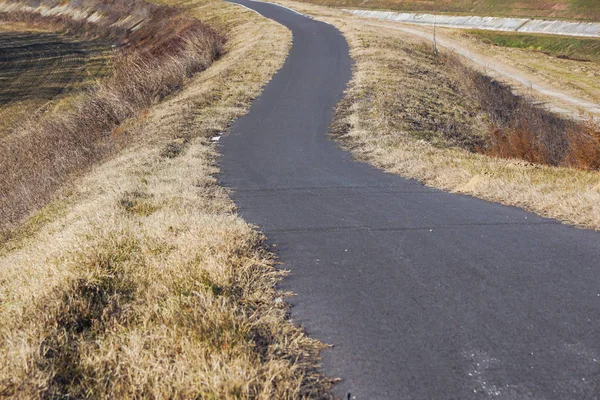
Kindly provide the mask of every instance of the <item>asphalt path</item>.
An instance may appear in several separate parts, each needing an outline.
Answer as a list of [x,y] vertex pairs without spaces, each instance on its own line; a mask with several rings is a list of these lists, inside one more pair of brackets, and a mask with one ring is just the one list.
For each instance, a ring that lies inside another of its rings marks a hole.
[[333,27],[275,5],[239,0],[236,1],[290,28],[295,39],[287,61],[252,106],[249,113],[235,122],[230,134],[221,139],[221,182],[233,190],[233,197],[243,217],[264,231],[291,275],[282,286],[298,294],[291,299],[293,319],[304,326],[310,335],[335,346],[322,354],[325,374],[343,379],[334,389],[344,399],[348,393],[359,399],[600,399],[600,233],[573,228],[517,209],[428,188],[415,181],[385,173],[355,160],[326,137],[333,110],[351,76],[351,62],[344,37]]

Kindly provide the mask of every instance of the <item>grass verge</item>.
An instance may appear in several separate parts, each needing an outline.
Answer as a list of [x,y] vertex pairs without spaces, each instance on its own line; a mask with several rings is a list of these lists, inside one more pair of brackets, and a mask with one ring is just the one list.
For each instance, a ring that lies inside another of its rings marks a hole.
[[495,32],[479,30],[471,30],[466,33],[477,38],[488,44],[503,47],[523,49],[540,52],[554,57],[579,61],[591,61],[596,62],[600,61],[600,39],[590,38],[561,37],[546,35]]
[[[339,28],[348,40],[355,65],[355,73],[345,99],[340,105],[335,123],[332,129],[336,138],[358,158],[390,172],[417,179],[428,185],[453,192],[472,195],[484,199],[525,208],[545,216],[588,228],[600,229],[600,173],[569,168],[545,166],[525,161],[496,158],[469,151],[457,144],[488,136],[487,128],[491,122],[471,95],[466,97],[461,89],[466,77],[457,74],[434,57],[431,44],[404,32],[363,24],[360,20],[334,9],[283,0],[280,3],[333,24]],[[462,122],[456,130],[453,121]]]
[[326,397],[330,382],[317,373],[319,351],[323,345],[306,337],[303,331],[289,321],[287,308],[275,286],[284,273],[275,269],[273,257],[262,249],[262,237],[234,213],[234,206],[214,177],[217,153],[209,137],[226,129],[232,118],[242,115],[275,71],[283,64],[291,41],[290,33],[280,26],[236,6],[213,0],[195,0],[184,3],[189,14],[196,15],[228,37],[223,57],[208,69],[192,77],[183,89],[127,123],[121,134],[131,137],[128,146],[67,186],[41,225],[1,246],[5,249],[0,258],[0,357],[0,393],[3,397],[184,398],[231,398],[286,399]]
[[334,6],[348,8],[364,8],[383,9],[419,12],[490,16],[536,18],[550,18],[573,19],[596,21],[600,19],[600,4],[595,0],[529,0],[525,1],[501,0],[462,0],[440,1],[404,0],[304,0],[308,2],[324,6]]

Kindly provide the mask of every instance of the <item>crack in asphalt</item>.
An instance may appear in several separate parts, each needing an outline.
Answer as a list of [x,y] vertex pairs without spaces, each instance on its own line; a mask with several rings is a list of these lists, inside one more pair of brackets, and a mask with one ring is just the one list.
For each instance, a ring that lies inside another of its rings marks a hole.
[[487,223],[453,224],[436,226],[414,227],[397,227],[377,228],[366,226],[344,226],[295,228],[279,229],[270,229],[269,234],[288,233],[330,232],[341,231],[365,231],[388,232],[419,231],[445,230],[449,229],[471,227],[487,227],[510,226],[531,226],[554,225],[561,225],[561,223],[557,221],[549,221],[545,222],[527,222]]

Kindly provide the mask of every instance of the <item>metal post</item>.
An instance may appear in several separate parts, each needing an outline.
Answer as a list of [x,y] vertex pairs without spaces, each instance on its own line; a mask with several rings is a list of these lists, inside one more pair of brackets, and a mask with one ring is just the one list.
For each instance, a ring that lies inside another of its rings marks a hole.
[[437,27],[437,12],[434,16],[434,26],[433,35],[434,49],[434,53],[437,57],[438,54],[437,45],[436,31]]

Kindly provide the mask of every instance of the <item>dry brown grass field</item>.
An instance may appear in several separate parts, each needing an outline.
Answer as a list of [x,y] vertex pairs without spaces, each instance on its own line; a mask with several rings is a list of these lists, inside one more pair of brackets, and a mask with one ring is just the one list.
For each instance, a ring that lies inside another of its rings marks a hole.
[[40,115],[54,107],[60,107],[60,101],[77,91],[81,92],[104,74],[110,53],[110,43],[102,40],[79,40],[70,36],[38,28],[32,31],[26,24],[6,24],[0,24],[0,119],[2,123],[0,127],[0,137],[8,135],[21,121],[34,115]]
[[187,78],[180,89],[125,121],[113,135],[121,139],[118,149],[68,178],[48,203],[15,228],[0,246],[0,396],[10,398],[219,398],[289,399],[326,397],[330,381],[318,374],[318,353],[324,345],[307,338],[303,331],[288,320],[287,306],[275,286],[284,273],[274,268],[275,259],[262,248],[262,236],[235,214],[235,207],[215,179],[217,153],[209,138],[226,129],[232,119],[245,113],[249,104],[284,61],[291,41],[290,33],[282,27],[241,8],[215,0],[194,0],[177,4],[186,6],[186,14],[200,19],[228,38],[221,57],[209,68]]
[[[522,144],[516,148],[531,148],[531,154],[539,154],[542,129],[530,132],[538,122],[552,125],[553,116],[536,107],[533,119],[524,112],[529,106],[515,108],[500,130],[491,131],[502,119],[503,109],[498,113],[490,112],[478,97],[490,93],[471,90],[474,84],[480,88],[497,84],[479,74],[474,74],[480,81],[475,83],[466,73],[471,69],[453,68],[454,55],[434,56],[432,43],[407,33],[383,27],[367,25],[361,20],[335,9],[286,0],[277,0],[282,4],[331,23],[338,27],[347,38],[355,64],[355,73],[345,99],[339,107],[337,118],[332,130],[336,138],[358,158],[393,173],[420,180],[428,185],[453,192],[466,194],[523,208],[582,227],[600,229],[600,173],[595,170],[584,170],[562,166],[550,166],[515,158],[499,158],[491,149],[493,134],[498,133],[498,151],[502,152],[503,145]],[[561,122],[559,140],[564,144],[554,147],[553,137],[548,138],[548,148],[561,154],[559,164],[581,166],[569,156],[583,147],[582,154],[572,156],[592,160],[586,167],[593,169],[598,149],[598,129],[595,125],[578,124],[575,135],[569,122]],[[523,105],[519,98],[508,96],[507,101]],[[575,152],[561,146],[572,142]],[[498,98],[493,98],[492,107],[497,104]]]

